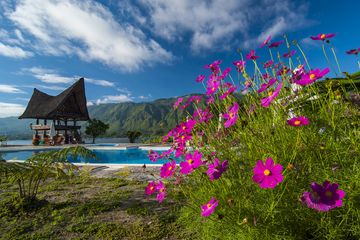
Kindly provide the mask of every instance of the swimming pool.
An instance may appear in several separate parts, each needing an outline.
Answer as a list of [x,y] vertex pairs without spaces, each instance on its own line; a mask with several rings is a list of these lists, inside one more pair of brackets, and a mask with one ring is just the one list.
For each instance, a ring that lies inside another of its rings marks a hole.
[[[150,148],[132,148],[130,149],[94,149],[92,150],[95,154],[97,158],[95,159],[90,159],[87,163],[103,164],[160,164],[164,163],[164,159],[154,163],[149,160],[147,155]],[[31,156],[40,152],[49,151],[49,149],[45,149],[41,150],[31,150],[9,151],[4,151],[0,152],[3,159],[8,160],[25,160]],[[75,163],[86,163],[83,159],[75,159],[69,158],[70,162]],[[165,148],[154,148],[152,149],[160,154],[167,149]],[[172,157],[178,163],[182,160],[178,158]]]

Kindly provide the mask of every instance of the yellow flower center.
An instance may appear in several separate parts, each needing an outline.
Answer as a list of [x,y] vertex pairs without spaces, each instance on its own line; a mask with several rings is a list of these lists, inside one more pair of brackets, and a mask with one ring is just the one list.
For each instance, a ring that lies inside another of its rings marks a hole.
[[181,139],[184,140],[185,136],[181,136]]
[[208,207],[206,208],[210,208],[211,206],[211,204],[209,202],[206,206]]
[[326,197],[331,198],[333,194],[331,191],[326,191],[325,194]]
[[310,78],[312,81],[315,77],[316,79],[316,75],[314,74],[310,74]]
[[158,191],[163,192],[166,190],[163,188],[162,188]]
[[273,94],[273,92],[271,90],[269,93],[268,91],[268,95],[270,98]]
[[171,166],[169,166],[168,170],[172,170],[174,168]]
[[233,118],[234,116],[233,112],[232,114],[231,112],[229,115],[230,118]]
[[326,37],[325,33],[324,35],[323,33],[320,37],[321,39],[325,39]]
[[302,64],[299,64],[297,68],[300,68],[298,69],[302,68]]
[[270,170],[266,169],[264,171],[264,175],[267,176],[269,176],[271,174]]
[[249,83],[249,81],[247,81],[246,80],[245,85],[248,85]]
[[301,121],[299,120],[297,120],[293,123],[296,125],[300,125],[301,123]]
[[212,87],[212,91],[215,91],[215,87]]
[[151,185],[150,190],[153,190],[154,188],[154,186],[152,186]]
[[191,160],[190,158],[188,161],[189,164],[192,164],[193,162],[192,158]]
[[182,129],[185,130],[186,128],[186,126],[183,126]]

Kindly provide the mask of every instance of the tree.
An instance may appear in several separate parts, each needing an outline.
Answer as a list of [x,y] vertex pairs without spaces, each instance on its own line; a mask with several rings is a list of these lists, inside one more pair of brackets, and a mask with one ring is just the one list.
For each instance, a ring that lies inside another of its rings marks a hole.
[[92,142],[94,145],[95,141],[96,137],[97,137],[100,135],[105,134],[105,133],[109,127],[109,124],[105,124],[105,123],[99,120],[95,119],[90,119],[88,122],[88,126],[86,126],[86,128],[85,133],[88,135],[92,137]]
[[126,134],[126,135],[128,138],[130,143],[134,143],[136,139],[140,137],[142,135],[141,132],[137,131],[128,131]]

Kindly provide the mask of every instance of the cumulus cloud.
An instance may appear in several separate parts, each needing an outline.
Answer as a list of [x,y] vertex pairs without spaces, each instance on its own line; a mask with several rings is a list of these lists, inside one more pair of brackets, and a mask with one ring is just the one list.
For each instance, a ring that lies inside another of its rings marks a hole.
[[[196,52],[203,50],[228,48],[230,46],[236,46],[249,47],[260,42],[269,34],[274,36],[288,31],[292,31],[305,26],[311,22],[306,19],[307,9],[307,5],[300,3],[295,3],[289,0],[261,0],[257,1],[247,0],[229,0],[225,2],[222,0],[184,0],[180,1],[174,0],[138,0],[137,2],[140,7],[127,11],[126,13],[134,16],[134,20],[140,19],[139,24],[145,16],[150,24],[150,29],[155,34],[169,41],[183,41],[185,35],[190,35],[190,39],[191,49]],[[242,39],[234,39],[239,33]],[[139,11],[144,7],[147,11]],[[121,8],[124,4],[119,4]]]
[[98,105],[100,104],[115,103],[128,102],[132,102],[133,100],[131,96],[129,95],[122,94],[118,95],[109,95],[105,96],[101,99],[96,100],[96,104]]
[[27,58],[33,56],[33,53],[25,50],[21,48],[20,47],[7,45],[0,42],[0,55],[7,57],[14,58]]
[[0,102],[0,118],[10,117],[12,116],[16,116],[16,117],[21,115],[24,111],[25,110],[25,106],[20,104],[8,103],[4,102]]
[[[153,39],[148,37],[138,28],[136,28],[128,22],[117,21],[111,11],[103,5],[94,1],[86,0],[20,0],[15,2],[13,7],[6,6],[5,14],[21,31],[31,35],[35,40],[33,46],[39,53],[59,56],[68,55],[76,55],[85,61],[96,61],[128,71],[133,71],[139,69],[144,65],[150,65],[160,62],[167,62],[173,58],[171,53],[160,46],[160,44]],[[21,32],[17,32],[19,39],[21,39]]]
[[25,92],[18,88],[14,86],[10,85],[8,85],[0,84],[0,92],[5,93],[25,93]]

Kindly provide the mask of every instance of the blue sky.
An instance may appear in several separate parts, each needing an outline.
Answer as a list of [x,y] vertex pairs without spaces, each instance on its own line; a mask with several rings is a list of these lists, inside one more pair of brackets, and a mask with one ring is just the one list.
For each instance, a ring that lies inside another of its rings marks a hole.
[[[267,50],[258,49],[259,44],[269,35],[278,41],[285,32],[290,40],[296,39],[300,42],[308,57],[312,67],[325,67],[326,63],[319,42],[310,41],[309,36],[321,33],[336,33],[336,37],[332,40],[344,71],[353,72],[357,70],[355,57],[346,55],[345,50],[360,47],[360,37],[358,12],[360,1],[331,1],[249,0],[133,0],[106,0],[98,1],[76,0],[24,0],[8,1],[4,0],[0,4],[0,117],[17,116],[22,113],[35,87],[54,96],[80,78],[85,76],[88,105],[129,101],[139,102],[203,91],[202,85],[194,82],[197,75],[206,73],[203,66],[217,59],[223,60],[222,67],[226,67],[239,58],[235,50],[239,48],[246,52],[250,49],[256,49],[261,57],[259,61],[263,62],[269,59]],[[286,52],[284,45],[280,52]]]

